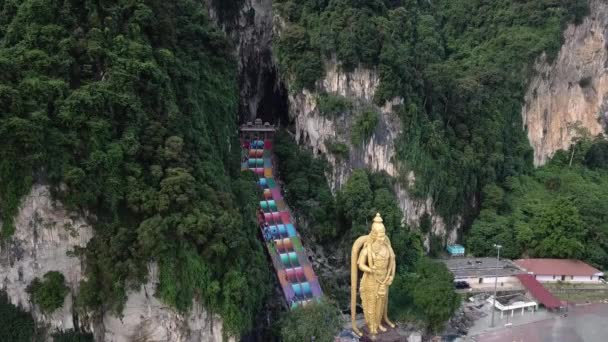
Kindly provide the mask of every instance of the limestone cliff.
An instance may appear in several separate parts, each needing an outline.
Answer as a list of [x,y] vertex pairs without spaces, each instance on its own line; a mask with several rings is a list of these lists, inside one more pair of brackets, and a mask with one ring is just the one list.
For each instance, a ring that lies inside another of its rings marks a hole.
[[273,15],[272,0],[243,0],[240,9],[230,8],[234,13],[222,16],[214,0],[205,0],[210,18],[230,36],[235,46],[234,53],[238,62],[240,102],[239,109],[239,118],[241,122],[252,121],[258,117],[277,124],[283,119],[286,125],[286,92],[278,78],[278,73],[272,50],[273,24]]
[[545,56],[541,57],[535,66],[537,74],[532,80],[526,95],[522,113],[523,121],[531,144],[534,149],[534,165],[543,165],[558,149],[568,149],[573,139],[577,134],[576,125],[586,128],[593,136],[603,132],[608,118],[608,3],[601,0],[590,0],[590,15],[579,25],[569,25],[564,34],[564,43],[556,59],[550,64]]
[[[73,329],[74,325],[72,313],[72,299],[78,289],[78,285],[83,276],[81,262],[77,257],[69,256],[68,252],[73,251],[76,246],[84,248],[93,235],[93,231],[90,225],[77,215],[72,215],[62,208],[60,204],[53,203],[47,186],[35,185],[29,195],[24,198],[19,212],[15,219],[15,231],[12,237],[0,245],[0,288],[6,291],[12,303],[31,312],[36,321],[52,329],[62,330]],[[42,278],[45,273],[50,271],[58,271],[63,274],[71,293],[66,296],[64,306],[50,315],[43,314],[30,300],[26,288],[35,277]]]
[[[150,265],[149,281],[138,290],[129,292],[121,318],[108,312],[101,316],[97,313],[89,313],[89,317],[82,317],[78,320],[72,304],[78,290],[79,282],[85,277],[82,266],[82,260],[70,253],[77,247],[85,247],[94,234],[93,229],[82,216],[67,211],[61,204],[52,200],[48,186],[35,185],[28,196],[24,198],[18,214],[15,219],[15,231],[12,237],[0,245],[0,289],[6,291],[12,303],[31,312],[35,320],[49,332],[72,329],[78,324],[81,328],[94,334],[96,341],[123,342],[136,340],[193,342],[198,341],[222,341],[222,323],[220,319],[209,314],[198,304],[194,303],[193,308],[188,314],[180,314],[160,302],[154,295],[158,277],[155,265]],[[66,296],[63,306],[51,314],[44,314],[31,301],[26,288],[35,277],[42,278],[45,273],[51,271],[58,271],[63,274],[71,293]]]
[[[179,313],[159,301],[154,295],[158,278],[158,270],[155,264],[149,264],[149,281],[138,290],[129,292],[121,317],[108,313],[103,316],[103,325],[96,332],[96,338],[101,341],[114,342],[143,341],[214,342],[223,342],[222,329],[222,322],[220,318],[210,314],[198,303],[194,302],[193,307],[187,314]],[[233,337],[228,341],[234,341]]]
[[[323,153],[332,166],[332,172],[329,176],[330,186],[334,191],[344,184],[354,169],[365,168],[375,171],[383,171],[394,177],[398,177],[403,168],[395,159],[395,142],[402,130],[400,120],[394,112],[393,107],[402,103],[402,99],[396,98],[381,107],[374,106],[372,101],[380,81],[378,73],[374,70],[358,68],[351,72],[343,72],[336,61],[328,61],[326,65],[325,77],[317,83],[315,93],[305,90],[289,94],[290,116],[295,122],[296,130],[296,141],[304,143],[311,147],[315,154]],[[435,213],[432,201],[412,198],[407,189],[408,185],[398,181],[395,186],[395,191],[406,222],[412,227],[417,227],[421,216],[426,212],[432,216],[432,232],[443,237],[450,243],[456,241],[457,231],[453,229],[448,231],[443,219]],[[359,146],[353,146],[350,138],[354,112],[363,107],[374,107],[380,114],[380,119],[371,138]],[[352,113],[334,118],[330,118],[320,114],[317,105],[318,94],[323,92],[346,97],[356,105]],[[331,141],[345,143],[349,149],[348,158],[338,158],[329,153],[327,144]],[[406,182],[415,182],[415,175],[410,171]]]
[[[303,91],[287,95],[288,81],[284,86],[279,75],[272,49],[273,38],[281,32],[284,22],[273,10],[271,0],[244,0],[240,10],[234,12],[232,17],[222,17],[214,0],[205,0],[212,20],[232,37],[239,66],[239,81],[241,100],[240,121],[251,121],[256,117],[279,124],[295,123],[298,142],[306,144],[316,152],[325,154],[332,166],[333,171],[328,177],[333,190],[339,189],[355,168],[368,168],[375,171],[386,171],[389,175],[398,176],[398,166],[393,157],[395,152],[394,143],[401,131],[400,120],[392,111],[393,106],[401,103],[402,99],[396,99],[377,109],[381,114],[381,119],[372,138],[359,147],[350,145],[350,129],[353,117],[344,116],[334,119],[322,117],[317,110],[316,98],[320,91],[344,96],[361,106],[372,106],[372,100],[380,81],[377,71],[361,68],[347,73],[340,70],[339,62],[333,61],[326,62],[326,73],[324,79],[319,81],[315,92]],[[452,242],[456,240],[456,229],[446,233],[446,226],[442,218],[435,214],[430,200],[417,200],[410,196],[405,185],[397,185],[395,189],[408,224],[414,227],[418,226],[420,216],[427,211],[433,218],[433,231],[440,236],[447,236],[447,241]],[[326,144],[330,140],[343,142],[349,144],[349,158],[339,159],[328,153]],[[408,178],[412,182],[415,178],[411,173]]]

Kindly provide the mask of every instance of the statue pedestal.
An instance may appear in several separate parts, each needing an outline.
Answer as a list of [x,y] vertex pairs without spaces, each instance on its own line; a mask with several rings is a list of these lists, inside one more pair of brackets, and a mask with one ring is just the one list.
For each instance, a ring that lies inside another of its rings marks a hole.
[[360,342],[407,342],[410,334],[404,331],[397,326],[396,328],[391,328],[387,326],[387,332],[380,332],[376,335],[374,339],[373,339],[371,334],[369,334],[369,330],[365,327],[361,330],[363,333],[363,337],[360,338]]

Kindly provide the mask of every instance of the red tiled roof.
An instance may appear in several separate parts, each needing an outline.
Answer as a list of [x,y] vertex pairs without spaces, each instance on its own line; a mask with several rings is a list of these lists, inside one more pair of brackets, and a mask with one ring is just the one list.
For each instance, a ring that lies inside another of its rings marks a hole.
[[553,309],[561,307],[561,301],[552,294],[541,284],[531,275],[527,274],[519,274],[515,275],[520,281],[525,288],[530,292],[532,296],[545,306],[548,309]]
[[567,259],[519,259],[514,261],[515,264],[527,272],[531,272],[537,275],[555,275],[578,276],[591,276],[602,272],[595,268],[579,260]]

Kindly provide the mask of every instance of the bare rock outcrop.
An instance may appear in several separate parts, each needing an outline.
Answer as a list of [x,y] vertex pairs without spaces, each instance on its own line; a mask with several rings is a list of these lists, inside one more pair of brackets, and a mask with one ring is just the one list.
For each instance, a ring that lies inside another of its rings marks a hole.
[[[106,312],[103,318],[103,325],[96,335],[101,340],[108,342],[153,341],[201,342],[223,342],[223,326],[220,318],[207,312],[199,303],[193,301],[193,308],[187,313],[179,313],[158,300],[154,295],[158,281],[158,270],[156,264],[149,264],[148,283],[141,285],[140,290],[129,292],[127,301],[120,317]],[[234,341],[234,338],[230,338],[226,341]]]
[[[73,251],[75,247],[85,247],[93,235],[93,229],[83,218],[70,213],[63,208],[60,203],[54,203],[51,198],[49,188],[42,185],[35,185],[28,196],[24,198],[18,214],[15,218],[15,231],[12,237],[0,245],[0,289],[6,291],[11,302],[31,312],[36,321],[53,330],[65,330],[74,328],[72,312],[72,298],[78,290],[79,281],[83,278],[81,261],[78,257],[70,256],[68,252]],[[34,278],[42,278],[48,271],[59,271],[64,275],[66,283],[71,292],[65,299],[63,307],[58,309],[53,314],[44,314],[32,303],[26,289]]]
[[534,165],[543,165],[558,149],[568,149],[577,133],[576,125],[588,130],[591,135],[603,134],[608,114],[608,74],[608,3],[601,0],[590,0],[590,15],[579,25],[570,24],[564,33],[564,43],[556,59],[550,65],[545,55],[541,57],[535,67],[537,74],[531,82],[525,98],[525,103],[522,110],[522,118],[531,144],[534,149]]
[[[394,106],[402,104],[404,99],[398,98],[386,102],[382,107],[374,106],[373,99],[381,80],[375,69],[357,68],[351,72],[343,72],[336,60],[326,62],[325,78],[317,82],[316,92],[305,90],[289,94],[290,110],[290,117],[295,121],[297,141],[311,147],[315,154],[323,153],[333,168],[328,178],[332,191],[336,191],[345,183],[352,172],[359,167],[377,171],[383,171],[392,177],[401,178],[400,173],[406,173],[403,166],[395,158],[395,145],[402,130],[400,119],[393,110]],[[457,229],[449,229],[442,218],[435,213],[432,200],[414,198],[408,191],[409,184],[396,181],[395,192],[406,223],[412,227],[417,227],[421,216],[426,212],[432,216],[432,232],[443,237],[450,243],[457,239]],[[372,137],[357,147],[352,145],[351,138],[352,129],[356,113],[364,107],[371,107],[379,113],[379,120]],[[323,116],[318,109],[318,95],[323,92],[344,97],[353,103],[355,109],[349,113],[334,117]],[[349,147],[348,158],[342,158],[332,155],[327,148],[331,142],[340,142]],[[413,172],[409,172],[405,183],[416,181]]]
[[[58,201],[53,201],[48,186],[36,184],[24,199],[15,220],[15,232],[10,238],[0,244],[0,290],[6,291],[11,302],[31,313],[36,322],[50,333],[77,328],[92,332],[96,341],[113,342],[146,341],[199,342],[216,342],[223,341],[223,332],[222,321],[218,316],[210,314],[198,303],[193,303],[193,307],[188,313],[180,313],[158,300],[155,296],[156,287],[158,283],[158,272],[155,264],[150,264],[148,282],[142,285],[138,291],[129,291],[123,312],[119,315],[108,312],[102,315],[90,312],[90,318],[81,317],[79,322],[75,321],[73,301],[78,292],[80,282],[85,276],[81,259],[72,253],[76,247],[85,247],[94,234],[93,228],[83,216],[67,211]],[[45,314],[32,302],[26,289],[34,278],[42,278],[48,271],[58,271],[64,275],[66,284],[70,289],[62,307],[50,314]]]

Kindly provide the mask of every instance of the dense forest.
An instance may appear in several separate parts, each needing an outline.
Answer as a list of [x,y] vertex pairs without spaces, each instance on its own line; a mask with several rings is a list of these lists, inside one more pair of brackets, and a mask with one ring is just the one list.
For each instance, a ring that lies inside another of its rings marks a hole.
[[[409,185],[411,193],[421,198],[431,197],[439,213],[452,225],[464,218],[463,240],[472,255],[493,255],[492,243],[502,243],[506,257],[541,257],[580,258],[601,269],[608,269],[608,192],[607,141],[603,138],[580,134],[571,150],[558,152],[549,164],[538,169],[532,167],[532,153],[520,115],[523,99],[534,61],[544,53],[551,61],[562,44],[562,32],[568,23],[578,24],[588,12],[587,0],[466,1],[454,0],[423,1],[409,0],[278,0],[274,6],[284,21],[284,27],[275,40],[275,52],[293,94],[305,88],[318,92],[316,99],[320,115],[331,118],[347,113],[352,117],[353,145],[368,137],[376,119],[366,107],[353,115],[351,99],[320,91],[318,81],[324,77],[326,64],[337,62],[341,70],[348,72],[360,67],[377,69],[382,80],[373,99],[377,106],[398,96],[405,102],[396,108],[404,130],[395,144],[401,177],[395,180]],[[357,235],[363,231],[368,208],[381,208],[391,215],[391,208],[375,204],[377,192],[390,193],[390,186],[376,186],[375,176],[356,170],[329,207],[312,205],[308,216],[317,237],[346,234]],[[406,240],[408,248],[420,246],[412,232],[403,233],[393,224],[388,224],[393,240]],[[348,146],[330,140],[326,145],[330,153],[340,158],[348,155]],[[400,260],[412,270],[401,275],[419,276],[426,273],[411,257]],[[287,188],[305,186],[304,178],[312,177],[294,169]],[[430,255],[441,253],[441,239],[430,234]],[[406,298],[399,307],[411,307],[414,290],[410,287],[402,291]],[[426,235],[430,224],[428,216],[423,216],[416,229]],[[322,198],[325,189],[311,189],[309,198]],[[405,176],[412,170],[416,176],[415,184],[409,184]],[[325,224],[337,220],[337,226]],[[332,282],[325,281],[331,292]],[[395,203],[390,194],[388,202]]]
[[[19,205],[35,183],[49,185],[53,197],[90,220],[96,233],[87,246],[74,252],[84,260],[86,276],[75,299],[76,310],[121,313],[128,292],[147,281],[150,261],[159,266],[158,299],[184,313],[197,301],[223,319],[226,333],[237,335],[250,331],[273,290],[274,281],[257,234],[255,205],[260,196],[253,173],[240,173],[237,135],[238,77],[233,43],[209,20],[201,0],[0,0],[0,188],[0,242],[11,238]],[[395,145],[401,177],[392,178],[383,173],[355,170],[342,188],[332,194],[326,178],[330,164],[298,145],[286,131],[278,132],[274,145],[286,199],[295,214],[304,242],[323,248],[343,263],[355,238],[369,231],[371,216],[380,211],[395,251],[398,269],[391,291],[391,317],[416,322],[432,331],[440,331],[461,302],[453,290],[453,278],[444,265],[426,257],[423,241],[430,228],[430,217],[424,214],[417,227],[406,226],[394,194],[395,182],[407,183],[405,175],[414,170],[417,181],[408,188],[418,198],[430,198],[450,226],[464,218],[466,247],[474,255],[488,255],[494,242],[503,243],[505,256],[579,257],[602,269],[608,269],[608,141],[582,134],[570,151],[559,151],[547,165],[536,169],[520,116],[522,99],[534,60],[544,52],[551,60],[561,45],[561,35],[566,23],[578,23],[588,12],[586,0],[274,0],[274,7],[285,23],[273,44],[279,67],[291,92],[316,89],[316,82],[324,76],[325,64],[335,59],[346,72],[361,66],[377,69],[382,79],[374,99],[375,106],[399,96],[405,102],[395,110],[404,128]],[[343,274],[318,273],[328,301],[284,314],[275,333],[287,341],[299,341],[313,334],[325,339],[340,327],[338,310],[347,308],[350,280]],[[351,143],[357,146],[370,137],[380,119],[371,103],[361,110],[345,98],[321,92],[317,97],[320,114],[332,118],[354,110]],[[4,293],[0,292],[0,340],[29,341],[38,333],[30,316],[10,304]],[[33,281],[27,289],[33,302],[48,314],[61,306],[68,290],[62,273],[52,271]],[[211,0],[220,20],[232,20],[243,1]],[[57,341],[90,341],[91,335],[70,330],[54,336]],[[328,144],[332,155],[348,158],[348,146],[338,141]],[[431,256],[439,252],[443,243],[430,236]]]
[[483,209],[466,238],[466,244],[470,251],[478,256],[492,254],[492,242],[503,244],[504,255],[509,258],[516,258],[521,256],[569,258],[583,259],[602,270],[608,269],[608,141],[603,138],[588,139],[581,140],[568,151],[559,151],[548,164],[529,174],[508,178],[504,183],[488,185],[483,192]]
[[[238,333],[252,327],[253,317],[271,288],[270,276],[261,245],[256,238],[255,201],[258,195],[252,177],[238,175],[237,106],[236,62],[231,54],[232,46],[222,33],[211,25],[200,2],[191,0],[165,1],[146,1],[0,0],[0,135],[3,139],[0,152],[0,207],[3,240],[9,238],[15,228],[12,221],[21,200],[34,182],[50,184],[55,198],[59,199],[70,209],[91,214],[96,234],[86,248],[76,252],[85,257],[87,281],[83,282],[76,302],[79,308],[121,311],[128,290],[146,281],[148,261],[156,261],[160,269],[160,281],[157,294],[163,301],[181,310],[187,310],[195,297],[209,310],[222,315],[228,333]],[[32,293],[47,294],[43,282],[32,287]],[[56,306],[51,297],[38,296],[50,309]]]
[[[562,31],[567,23],[579,23],[588,11],[587,1],[544,0],[538,1],[432,1],[283,0],[277,1],[276,9],[288,23],[276,42],[276,49],[282,69],[291,81],[291,92],[303,88],[316,89],[315,82],[324,76],[324,63],[336,59],[343,70],[350,71],[359,66],[377,68],[382,78],[374,101],[379,105],[395,97],[404,98],[404,105],[396,109],[404,128],[396,145],[403,176],[413,169],[417,181],[409,188],[413,194],[424,198],[431,195],[438,210],[449,222],[464,214],[465,227],[472,225],[470,236],[464,236],[470,251],[477,255],[488,254],[495,239],[504,243],[507,256],[571,257],[582,258],[601,268],[608,268],[605,207],[606,200],[605,157],[605,140],[588,136],[574,147],[570,161],[568,152],[559,152],[549,165],[537,170],[532,167],[532,151],[525,135],[520,115],[523,94],[532,71],[531,64],[544,52],[551,59],[560,47]],[[318,99],[321,115],[338,115],[348,109],[348,101],[333,94],[320,94]],[[337,155],[344,152],[344,147],[329,144],[331,152]],[[424,233],[425,223],[418,225]],[[559,220],[563,226],[552,224]]]
[[[332,197],[325,175],[329,166],[322,158],[315,158],[310,151],[300,148],[288,133],[280,132],[275,138],[275,152],[279,160],[279,174],[284,182],[286,199],[294,209],[304,236],[327,248],[338,261],[338,265],[331,265],[339,269],[348,266],[351,245],[356,238],[369,232],[372,217],[378,212],[382,213],[383,220],[393,248],[396,254],[397,272],[391,291],[390,304],[391,315],[399,319],[418,322],[421,327],[436,331],[440,330],[459,305],[459,298],[453,291],[453,278],[445,266],[424,256],[422,236],[403,223],[403,215],[396,202],[393,184],[394,180],[384,173],[372,173],[361,169],[354,171],[344,186]],[[348,273],[320,271],[319,277],[325,293],[343,310],[348,307],[350,288]],[[302,321],[302,316],[314,320],[315,310],[308,317],[297,312],[293,315]],[[287,340],[295,340],[292,334],[287,334]],[[311,333],[312,328],[305,331]]]
[[411,189],[412,193],[423,198],[432,197],[440,214],[451,222],[464,213],[467,220],[476,214],[470,203],[478,203],[484,186],[531,170],[532,151],[522,128],[520,113],[523,96],[532,61],[544,52],[553,57],[561,45],[561,35],[566,23],[580,21],[588,10],[586,0],[537,0],[509,1],[459,0],[418,1],[414,0],[278,0],[275,5],[277,11],[286,21],[286,26],[276,40],[275,47],[281,68],[290,80],[290,92],[304,88],[314,89],[316,81],[324,75],[324,61],[336,59],[343,70],[348,71],[358,66],[377,68],[382,79],[374,99],[378,105],[397,96],[404,99],[404,105],[397,109],[404,128],[396,145],[397,155],[405,174],[412,169],[416,175],[416,182]]

